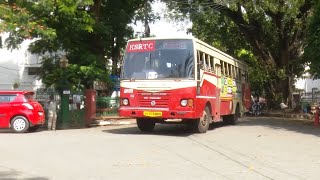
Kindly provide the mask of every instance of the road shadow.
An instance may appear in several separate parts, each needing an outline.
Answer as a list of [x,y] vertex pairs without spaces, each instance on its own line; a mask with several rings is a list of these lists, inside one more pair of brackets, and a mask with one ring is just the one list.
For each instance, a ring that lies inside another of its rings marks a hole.
[[313,122],[314,121],[308,120],[301,120],[285,118],[271,117],[265,117],[261,116],[261,117],[243,117],[238,125],[241,126],[262,126],[274,129],[284,129],[290,131],[317,136],[319,137],[320,135],[320,127],[314,127]]
[[[24,133],[17,133],[15,132],[11,129],[0,129],[0,134],[19,134],[17,135],[21,134],[19,135],[24,134],[28,134],[39,133],[43,131],[47,131],[47,129],[43,128],[39,128],[37,131],[31,132],[28,131]],[[0,179],[1,180],[1,176]]]
[[43,177],[33,177],[29,175],[27,177],[22,173],[21,172],[9,169],[7,170],[0,170],[0,180],[49,180],[49,178]]
[[[139,135],[152,135],[171,136],[177,136],[186,137],[195,134],[197,134],[191,127],[185,124],[156,124],[155,129],[151,132],[141,132],[136,125],[128,127],[119,126],[111,129],[102,130],[106,133],[118,134],[122,134]],[[209,128],[208,132],[217,128],[223,127],[223,123],[214,123],[209,126]]]

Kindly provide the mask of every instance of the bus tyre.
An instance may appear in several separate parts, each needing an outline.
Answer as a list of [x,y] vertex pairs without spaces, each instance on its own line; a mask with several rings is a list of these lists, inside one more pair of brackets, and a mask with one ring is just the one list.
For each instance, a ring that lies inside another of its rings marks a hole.
[[136,120],[138,128],[143,132],[150,132],[154,129],[155,125],[155,121],[151,120],[153,119],[137,118]]
[[237,106],[235,112],[235,114],[227,115],[223,116],[223,123],[227,125],[236,125],[238,122],[238,118],[240,114],[239,110],[239,106]]
[[210,121],[210,112],[208,107],[206,107],[201,118],[197,119],[195,123],[195,128],[196,132],[201,133],[206,133],[209,127]]

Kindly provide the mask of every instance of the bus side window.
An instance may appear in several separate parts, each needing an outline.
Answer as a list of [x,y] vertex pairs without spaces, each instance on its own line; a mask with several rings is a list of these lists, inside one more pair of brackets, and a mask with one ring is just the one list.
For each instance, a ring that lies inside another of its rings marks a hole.
[[201,69],[205,70],[206,72],[207,68],[206,59],[206,54],[204,53],[203,52],[201,58],[202,56],[202,64]]
[[246,81],[247,82],[249,82],[249,77],[247,72],[245,73]]
[[221,76],[221,68],[220,64],[216,63],[215,66],[216,75],[219,76]]
[[221,75],[225,75],[224,71],[225,72],[224,62],[222,60],[221,65],[221,69],[220,67],[221,71]]
[[238,80],[239,80],[239,72],[238,67],[235,67],[235,72],[234,70],[235,74],[235,79]]
[[202,61],[201,56],[202,58],[202,53],[199,51],[197,51],[197,62],[198,66],[201,66],[202,65]]
[[210,56],[207,54],[203,55],[205,56],[205,70],[207,71],[211,71],[210,60]]
[[229,77],[232,77],[233,79],[233,69],[232,65],[228,63],[228,73]]
[[215,59],[211,56],[209,56],[209,60],[211,72],[215,73],[214,60]]
[[235,80],[236,77],[236,74],[235,67],[236,66],[232,65],[232,76]]
[[201,56],[202,53],[199,51],[197,51],[197,74],[196,72],[197,76],[197,80],[200,80],[200,70],[202,65]]
[[241,69],[239,67],[238,71],[239,70],[238,74],[239,72],[239,79],[242,83],[243,81],[243,75]]
[[242,75],[243,82],[249,82],[248,77],[248,73],[247,72],[243,72]]

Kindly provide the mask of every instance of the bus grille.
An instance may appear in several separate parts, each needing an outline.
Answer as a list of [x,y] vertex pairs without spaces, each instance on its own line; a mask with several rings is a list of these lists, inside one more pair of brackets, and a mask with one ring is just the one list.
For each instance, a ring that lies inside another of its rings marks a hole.
[[[138,91],[139,106],[142,107],[166,107],[168,106],[171,93],[169,91],[153,92]],[[153,103],[151,102],[155,102],[154,106]]]

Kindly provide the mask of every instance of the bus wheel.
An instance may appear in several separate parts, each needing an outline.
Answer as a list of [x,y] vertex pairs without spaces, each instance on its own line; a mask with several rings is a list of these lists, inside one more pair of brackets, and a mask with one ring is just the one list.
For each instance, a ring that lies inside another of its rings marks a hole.
[[143,132],[150,132],[154,129],[155,125],[155,121],[154,121],[151,119],[141,118],[137,118],[136,120],[138,128]]
[[208,107],[206,107],[201,118],[197,119],[195,123],[195,130],[199,133],[206,133],[207,129],[208,130],[210,122],[210,112]]
[[239,115],[240,115],[239,106],[237,106],[235,112],[235,114],[234,114],[223,116],[223,123],[227,125],[235,125],[237,124]]

